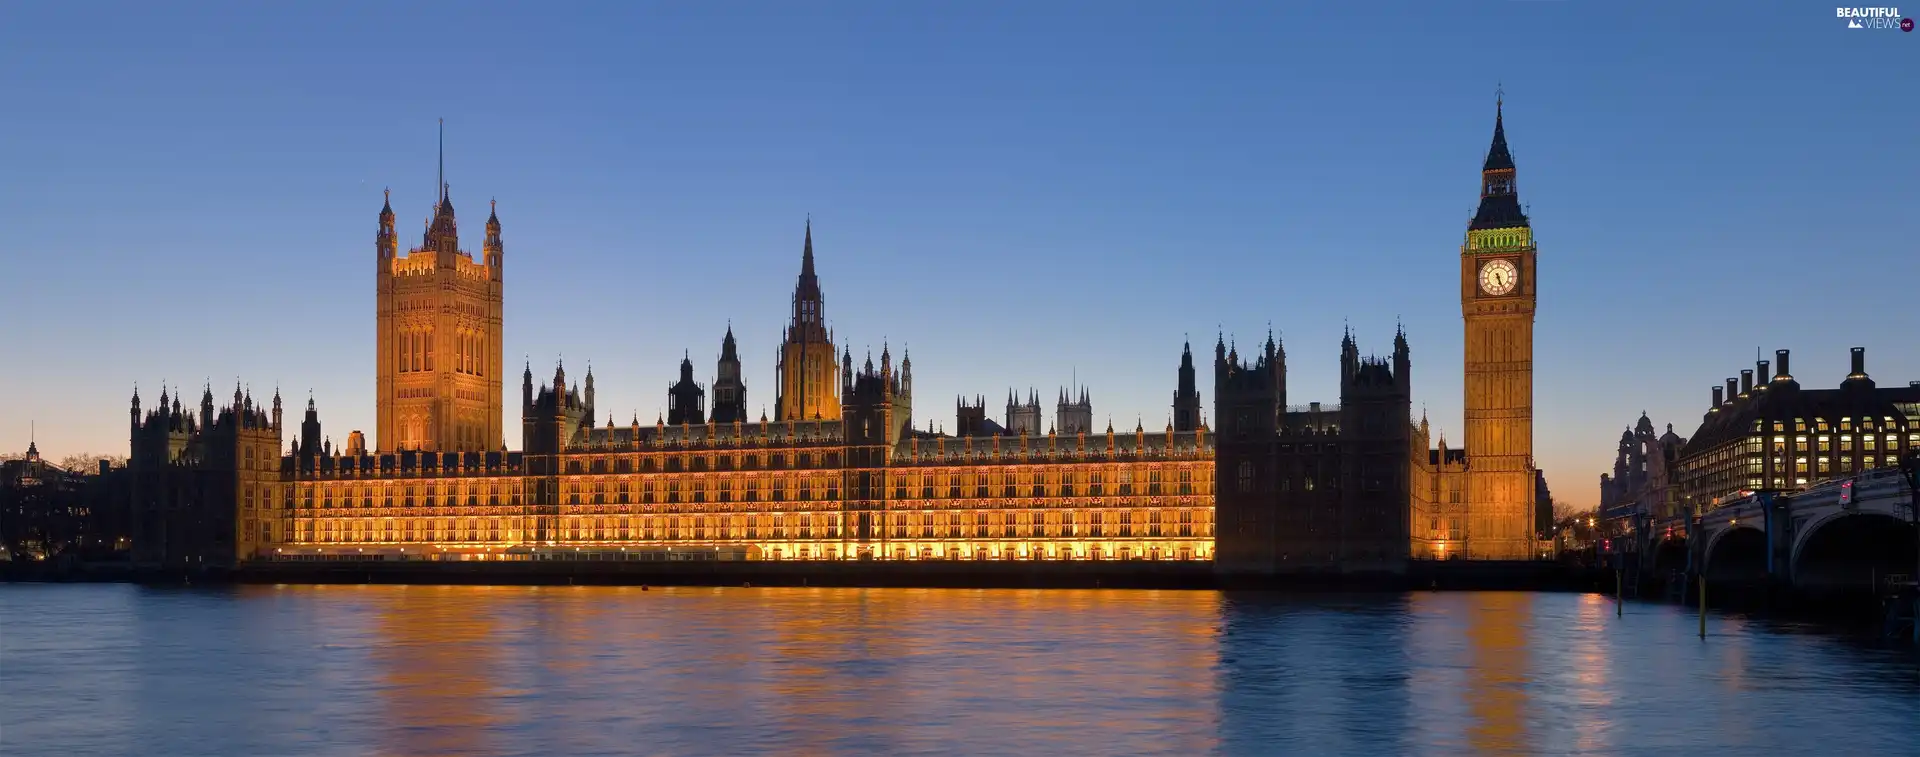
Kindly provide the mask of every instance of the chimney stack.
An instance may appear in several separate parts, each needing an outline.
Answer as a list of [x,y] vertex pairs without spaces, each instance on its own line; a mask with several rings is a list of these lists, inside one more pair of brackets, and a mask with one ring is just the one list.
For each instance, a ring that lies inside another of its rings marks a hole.
[[[1739,385],[1739,395],[1745,395],[1751,392],[1753,381],[1754,370],[1742,370]],[[1734,383],[1732,379],[1728,379],[1728,391],[1731,395],[1734,391]]]
[[1778,371],[1774,378],[1781,381],[1791,380],[1792,379],[1789,369],[1789,350],[1782,349],[1776,351],[1776,359]]
[[1851,350],[1851,376],[1865,376],[1864,357],[1864,347],[1853,347]]
[[[1731,403],[1736,396],[1741,396],[1735,378],[1727,378],[1725,381],[1725,388],[1726,402]],[[1748,378],[1748,383],[1750,383],[1750,372],[1744,372]]]
[[1755,384],[1756,388],[1763,391],[1773,375],[1770,369],[1770,361],[1761,360],[1756,363],[1756,371]]
[[1712,400],[1711,409],[1718,409],[1723,403],[1723,388],[1716,384],[1712,389]]

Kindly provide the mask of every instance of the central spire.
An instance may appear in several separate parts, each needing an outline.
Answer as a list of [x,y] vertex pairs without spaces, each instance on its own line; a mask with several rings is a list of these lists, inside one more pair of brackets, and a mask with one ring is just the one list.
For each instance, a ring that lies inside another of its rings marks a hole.
[[810,215],[806,223],[803,247],[803,258],[796,296],[810,296],[814,299],[819,299],[821,295],[816,274],[811,232]]
[[825,342],[827,338],[824,322],[824,296],[816,273],[811,234],[810,216],[805,227],[802,267],[793,297],[792,330],[797,341],[810,342]]
[[841,408],[831,332],[825,327],[824,298],[816,270],[809,216],[804,231],[802,265],[793,296],[792,320],[784,336],[777,368],[778,392],[776,399],[776,415],[781,421],[822,419],[833,420],[840,417]]

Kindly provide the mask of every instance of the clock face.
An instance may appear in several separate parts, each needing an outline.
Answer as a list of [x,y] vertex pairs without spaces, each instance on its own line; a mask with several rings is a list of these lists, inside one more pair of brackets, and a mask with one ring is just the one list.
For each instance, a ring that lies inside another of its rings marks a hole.
[[1479,285],[1483,293],[1496,296],[1508,294],[1516,288],[1518,279],[1517,270],[1512,261],[1504,259],[1495,259],[1482,264],[1479,275]]

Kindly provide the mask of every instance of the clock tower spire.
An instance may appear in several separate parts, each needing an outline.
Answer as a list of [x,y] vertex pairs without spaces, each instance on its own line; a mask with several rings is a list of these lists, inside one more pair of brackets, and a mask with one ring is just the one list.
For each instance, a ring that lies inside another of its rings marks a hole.
[[1536,249],[1530,223],[1517,195],[1516,167],[1504,132],[1503,96],[1496,100],[1496,120],[1491,145],[1483,163],[1480,203],[1468,227],[1460,255],[1460,288],[1465,332],[1464,391],[1467,468],[1467,529],[1465,550],[1469,559],[1530,559],[1534,545],[1533,512],[1536,475],[1532,455],[1532,366],[1536,292]]

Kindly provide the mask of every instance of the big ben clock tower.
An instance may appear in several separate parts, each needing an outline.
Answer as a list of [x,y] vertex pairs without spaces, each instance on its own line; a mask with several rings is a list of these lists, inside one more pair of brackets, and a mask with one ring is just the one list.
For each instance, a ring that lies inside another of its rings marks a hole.
[[1532,376],[1533,332],[1536,297],[1536,249],[1528,219],[1518,201],[1514,163],[1505,138],[1501,103],[1497,103],[1494,136],[1483,167],[1481,200],[1460,252],[1461,293],[1465,335],[1464,396],[1467,464],[1467,517],[1466,552],[1469,559],[1512,560],[1528,559],[1533,555],[1535,474],[1532,455]]

